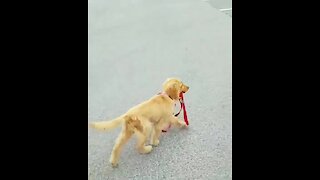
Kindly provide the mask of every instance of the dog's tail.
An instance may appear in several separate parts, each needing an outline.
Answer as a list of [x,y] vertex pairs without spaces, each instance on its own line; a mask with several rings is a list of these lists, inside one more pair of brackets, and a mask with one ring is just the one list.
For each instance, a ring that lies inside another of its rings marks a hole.
[[119,116],[119,117],[109,121],[105,121],[95,122],[89,124],[90,127],[98,130],[106,131],[111,130],[119,126],[123,123],[124,119],[123,116]]

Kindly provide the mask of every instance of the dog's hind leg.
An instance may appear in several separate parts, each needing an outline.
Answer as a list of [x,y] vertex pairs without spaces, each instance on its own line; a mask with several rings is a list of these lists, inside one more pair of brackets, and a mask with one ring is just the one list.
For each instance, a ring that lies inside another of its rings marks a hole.
[[159,145],[160,142],[159,139],[162,129],[162,127],[157,124],[157,125],[154,126],[151,136],[151,144],[155,146]]
[[138,140],[137,142],[137,146],[136,146],[139,152],[143,154],[146,154],[151,152],[152,150],[152,146],[150,145],[145,145],[145,144],[147,141],[147,136],[145,136],[145,135],[141,133],[142,134],[137,133]]
[[152,146],[150,145],[145,145],[147,141],[149,134],[150,136],[150,132],[151,128],[148,126],[145,126],[143,129],[143,131],[135,130],[135,134],[137,135],[137,143],[136,147],[139,152],[143,154],[150,153],[152,150]]
[[122,149],[125,144],[130,138],[133,134],[133,132],[131,131],[129,131],[129,129],[125,127],[123,127],[122,131],[119,135],[113,148],[113,150],[110,158],[110,162],[114,168],[115,167],[119,164],[118,163],[119,159]]

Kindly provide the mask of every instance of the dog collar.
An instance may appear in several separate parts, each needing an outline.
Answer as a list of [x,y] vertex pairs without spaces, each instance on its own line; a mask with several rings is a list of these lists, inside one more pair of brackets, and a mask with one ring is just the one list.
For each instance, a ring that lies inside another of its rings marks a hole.
[[171,95],[169,95],[165,92],[161,92],[157,94],[159,95],[163,95],[168,97],[173,100],[170,96]]

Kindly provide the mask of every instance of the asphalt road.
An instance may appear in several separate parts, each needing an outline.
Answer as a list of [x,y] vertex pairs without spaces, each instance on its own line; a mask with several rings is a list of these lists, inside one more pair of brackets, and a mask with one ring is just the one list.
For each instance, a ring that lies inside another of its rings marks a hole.
[[89,67],[88,122],[99,121],[105,119],[111,119],[125,112],[131,107],[149,98],[160,91],[162,82],[168,77],[179,77],[191,88],[185,97],[190,125],[187,130],[171,129],[161,137],[159,146],[147,155],[141,155],[134,149],[135,138],[131,139],[122,152],[119,167],[114,170],[108,162],[116,138],[121,128],[107,133],[103,133],[88,129],[88,179],[184,179],[232,179],[232,77],[232,18],[216,9],[207,2],[198,0],[163,0],[159,1],[145,0],[89,0]]
[[232,0],[201,0],[207,2],[213,7],[217,9],[222,10],[222,12],[226,14],[231,17],[232,17]]

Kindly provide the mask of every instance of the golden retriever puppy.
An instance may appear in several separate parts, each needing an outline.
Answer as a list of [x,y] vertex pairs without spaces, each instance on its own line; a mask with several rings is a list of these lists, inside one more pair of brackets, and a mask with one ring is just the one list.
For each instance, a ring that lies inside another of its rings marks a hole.
[[[163,84],[163,92],[150,98],[150,99],[139,104],[130,109],[124,114],[110,121],[95,122],[90,124],[90,126],[96,129],[103,130],[110,130],[122,125],[122,130],[117,139],[115,144],[110,158],[110,162],[113,167],[117,167],[120,155],[120,154],[124,145],[134,133],[138,138],[136,146],[137,150],[141,153],[148,153],[152,151],[152,145],[157,146],[159,143],[159,139],[162,129],[171,124],[176,127],[186,127],[185,122],[178,120],[178,118],[174,116],[174,105],[177,100],[179,100],[179,93],[186,93],[189,89],[189,87],[176,78],[168,78]],[[151,134],[150,145],[146,145],[148,139]]]

